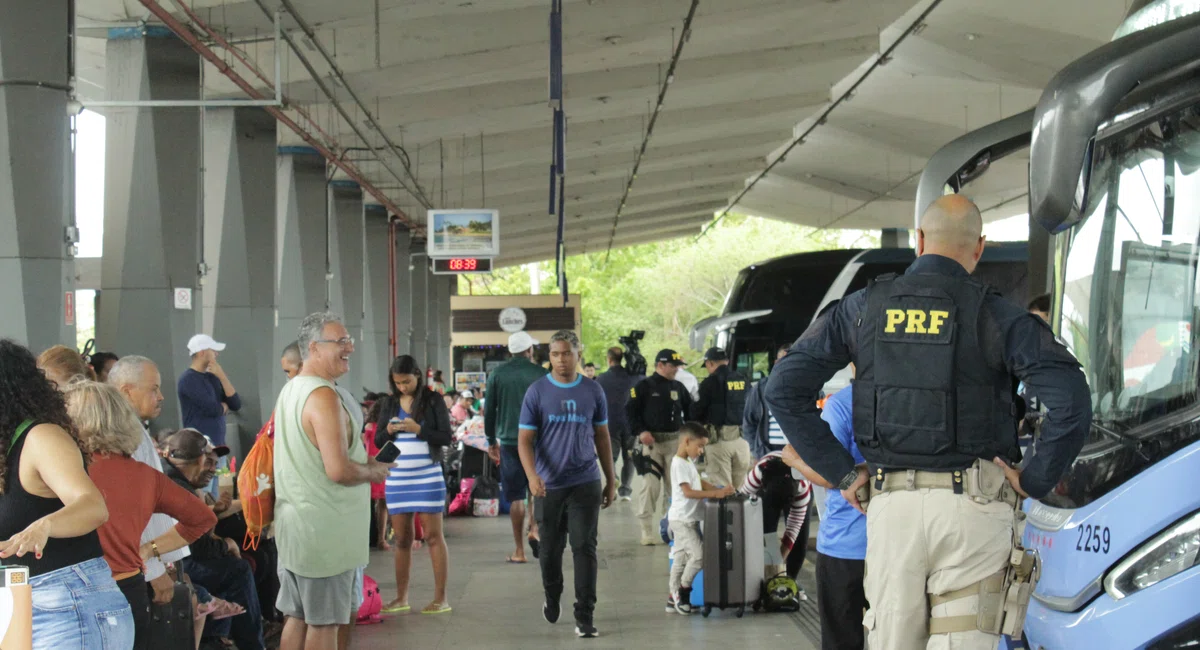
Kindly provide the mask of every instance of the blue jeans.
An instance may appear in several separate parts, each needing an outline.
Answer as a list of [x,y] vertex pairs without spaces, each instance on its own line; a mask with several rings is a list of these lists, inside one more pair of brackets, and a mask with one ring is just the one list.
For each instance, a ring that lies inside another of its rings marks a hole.
[[113,578],[108,564],[100,557],[31,578],[32,598],[32,649],[39,650],[129,650],[134,644],[134,623],[129,604]]

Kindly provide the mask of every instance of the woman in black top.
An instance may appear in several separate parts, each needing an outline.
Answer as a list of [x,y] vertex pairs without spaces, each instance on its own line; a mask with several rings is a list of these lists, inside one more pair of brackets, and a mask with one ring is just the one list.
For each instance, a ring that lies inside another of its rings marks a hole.
[[383,609],[385,613],[409,612],[408,591],[415,518],[419,519],[432,561],[435,583],[434,601],[421,610],[426,614],[448,613],[451,608],[446,601],[445,588],[448,571],[448,553],[442,533],[442,516],[445,508],[446,490],[441,464],[444,447],[452,442],[449,414],[440,395],[426,385],[420,366],[412,356],[403,355],[395,358],[389,369],[390,394],[382,399],[376,424],[375,443],[380,448],[390,441],[400,448],[401,454],[390,471],[385,486],[386,501],[396,539],[395,566],[398,596]]
[[0,447],[5,453],[0,456],[0,541],[0,559],[13,558],[30,569],[33,607],[32,626],[34,650],[75,648],[100,650],[132,648],[134,638],[133,621],[129,604],[115,583],[95,530],[107,520],[109,514],[102,495],[89,478],[76,431],[67,414],[63,397],[38,368],[31,351],[8,339],[0,340]]

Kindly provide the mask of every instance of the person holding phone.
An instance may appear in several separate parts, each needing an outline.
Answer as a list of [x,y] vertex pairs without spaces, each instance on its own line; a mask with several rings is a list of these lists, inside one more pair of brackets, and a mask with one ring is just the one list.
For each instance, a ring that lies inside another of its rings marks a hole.
[[452,611],[445,594],[448,571],[448,553],[442,532],[442,516],[446,501],[446,488],[441,464],[443,448],[451,443],[452,431],[449,412],[440,394],[427,386],[424,373],[414,357],[402,354],[393,361],[389,370],[390,395],[383,398],[376,424],[375,444],[383,451],[390,441],[401,451],[387,478],[385,490],[388,511],[396,537],[395,562],[397,598],[383,608],[383,613],[401,613],[411,611],[408,599],[414,532],[414,518],[419,518],[430,553],[435,581],[434,600],[421,610],[421,614],[440,614]]

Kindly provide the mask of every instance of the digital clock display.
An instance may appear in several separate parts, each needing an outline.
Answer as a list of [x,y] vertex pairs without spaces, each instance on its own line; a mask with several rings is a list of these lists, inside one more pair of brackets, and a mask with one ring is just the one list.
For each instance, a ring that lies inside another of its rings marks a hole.
[[492,269],[492,258],[467,258],[442,258],[433,260],[433,273],[438,274],[481,273],[490,273]]

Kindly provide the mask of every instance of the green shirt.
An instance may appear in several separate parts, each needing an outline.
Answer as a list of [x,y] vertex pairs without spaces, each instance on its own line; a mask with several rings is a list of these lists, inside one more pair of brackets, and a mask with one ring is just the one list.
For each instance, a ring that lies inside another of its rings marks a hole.
[[[350,541],[367,540],[369,531],[369,484],[345,487],[328,479],[319,449],[307,436],[301,424],[304,405],[313,391],[323,387],[335,389],[332,383],[318,377],[298,376],[285,385],[275,407],[274,467],[276,496],[274,525],[280,565],[295,574],[310,578],[321,578],[333,576],[368,565],[368,546]],[[349,438],[347,445],[349,460],[364,464],[368,457],[361,436],[351,429],[351,416],[342,403]]]
[[526,357],[517,356],[495,369],[487,380],[485,419],[485,432],[490,444],[498,439],[499,444],[513,446],[518,445],[518,431],[521,408],[527,390],[536,381],[548,374],[547,370],[535,364]]

